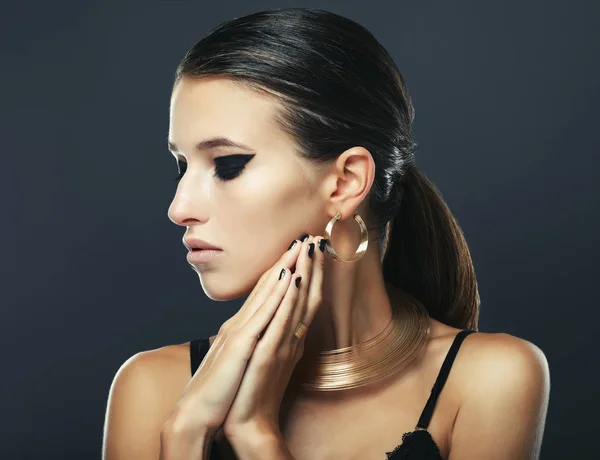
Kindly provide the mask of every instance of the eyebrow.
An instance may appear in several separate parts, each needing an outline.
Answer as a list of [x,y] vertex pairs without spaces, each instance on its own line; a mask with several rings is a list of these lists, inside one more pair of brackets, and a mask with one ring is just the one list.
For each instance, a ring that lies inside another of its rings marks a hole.
[[[220,136],[201,141],[196,144],[195,150],[198,151],[206,150],[221,147],[233,147],[254,152],[254,149],[244,144],[234,141],[229,138]],[[178,151],[178,147],[172,142],[168,141],[168,149],[173,153]]]

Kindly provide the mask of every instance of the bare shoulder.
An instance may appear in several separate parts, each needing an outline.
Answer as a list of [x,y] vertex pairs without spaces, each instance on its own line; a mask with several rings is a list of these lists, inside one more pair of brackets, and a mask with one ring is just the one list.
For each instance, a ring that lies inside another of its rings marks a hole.
[[189,383],[192,376],[191,372],[190,353],[190,341],[185,343],[168,345],[141,353],[144,357],[148,371],[154,373],[155,377],[160,383],[162,388],[166,393],[169,401],[178,400]]
[[105,418],[103,441],[103,459],[124,458],[157,458],[160,450],[160,433],[164,424],[170,416],[191,377],[189,354],[189,343],[164,346],[156,349],[138,352],[127,359],[118,369],[110,387]]
[[[189,348],[189,343],[169,345],[154,349],[138,352],[127,359],[120,367],[116,373],[111,386],[111,394],[118,392],[134,392],[143,395],[149,400],[143,402],[150,407],[154,407],[155,411],[163,413],[171,410],[173,405],[177,400],[189,382],[191,375]],[[152,397],[160,395],[156,399]],[[127,396],[134,396],[133,393]]]
[[119,372],[125,372],[134,373],[143,378],[151,379],[154,385],[158,385],[163,390],[167,390],[171,385],[176,389],[182,385],[185,387],[191,378],[190,357],[190,345],[187,341],[186,343],[169,345],[154,349],[138,352],[123,363]]
[[527,380],[541,379],[548,370],[548,364],[545,354],[537,345],[525,339],[505,333],[491,333],[477,332],[465,338],[460,350],[461,358],[459,365],[462,371],[468,373],[469,377],[464,383],[471,388],[485,382],[504,381],[510,376]]
[[[491,458],[500,451],[507,458],[539,458],[549,399],[550,385],[549,366],[545,355],[539,347],[530,341],[505,333],[486,333],[478,331],[467,336],[462,343],[451,370],[449,394],[455,396],[457,407],[448,439],[450,458]],[[460,330],[435,321],[432,325],[432,348],[444,354]]]
[[[540,366],[545,367],[547,363],[546,357],[540,348],[528,340],[505,333],[489,333],[477,331],[465,338],[461,345],[459,354],[456,359],[456,365],[461,367],[461,370],[470,371],[470,375],[474,376],[474,372],[493,370],[500,373],[509,370],[514,370],[518,365],[523,367],[522,371],[531,370],[539,370]],[[433,343],[438,342],[440,347],[447,349],[461,329],[452,327],[433,319],[430,338]]]
[[[460,403],[450,438],[451,458],[489,458],[501,451],[508,458],[539,458],[549,399],[550,385],[550,374],[546,356],[538,346],[527,340],[505,333],[487,333],[477,332],[465,338],[452,370],[458,383],[457,388],[460,393]],[[478,439],[478,443],[472,443],[473,439]]]
[[[479,398],[492,397],[495,392],[510,391],[512,385],[520,385],[524,390],[528,388],[530,392],[543,391],[549,386],[549,370],[546,356],[538,346],[528,340],[505,333],[489,333],[477,331],[464,338],[452,367],[451,390],[457,392],[458,400],[462,402]],[[456,336],[462,330],[432,320],[430,347],[433,351],[435,367],[437,370]]]

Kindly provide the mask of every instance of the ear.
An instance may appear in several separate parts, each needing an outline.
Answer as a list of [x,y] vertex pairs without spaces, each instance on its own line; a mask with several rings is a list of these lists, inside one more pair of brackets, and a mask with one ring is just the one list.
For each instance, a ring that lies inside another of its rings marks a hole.
[[332,216],[341,211],[343,220],[355,213],[371,189],[374,180],[375,164],[371,154],[368,150],[360,146],[355,146],[343,152],[330,167],[323,182],[323,190],[328,210]]

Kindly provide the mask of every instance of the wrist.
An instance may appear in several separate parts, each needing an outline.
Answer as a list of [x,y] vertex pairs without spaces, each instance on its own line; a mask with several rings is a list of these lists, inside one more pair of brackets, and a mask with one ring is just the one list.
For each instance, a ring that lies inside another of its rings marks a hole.
[[292,458],[285,444],[283,437],[278,429],[274,429],[263,425],[255,424],[249,424],[241,428],[237,429],[226,436],[237,457],[241,460],[252,460],[285,459]]
[[203,427],[195,429],[193,433],[187,426],[178,423],[174,420],[169,420],[163,427],[160,434],[161,446],[161,453],[160,460],[207,460],[209,456],[215,434],[210,429]]

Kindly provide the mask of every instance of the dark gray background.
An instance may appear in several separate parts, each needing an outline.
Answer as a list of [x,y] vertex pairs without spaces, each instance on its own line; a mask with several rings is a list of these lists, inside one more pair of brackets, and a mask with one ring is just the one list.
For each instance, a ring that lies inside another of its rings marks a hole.
[[597,2],[521,1],[411,1],[390,2],[202,2],[198,1],[132,2],[1,2],[2,86],[0,184],[2,191],[0,348],[2,352],[0,458],[99,459],[108,388],[120,364],[137,352],[212,334],[246,299],[216,303],[205,297],[196,275],[186,261],[181,229],[167,219],[167,210],[175,190],[176,163],[167,150],[168,109],[173,73],[184,53],[212,27],[225,20],[269,7],[310,6],[336,11],[367,26],[390,52],[406,79],[416,110],[417,164],[441,190],[464,231],[474,259],[482,299],[480,331],[510,333],[536,343],[548,357],[551,374],[551,396],[542,452],[542,459],[592,459],[597,452],[598,412],[598,351],[596,334],[598,318],[598,193],[600,10]]

